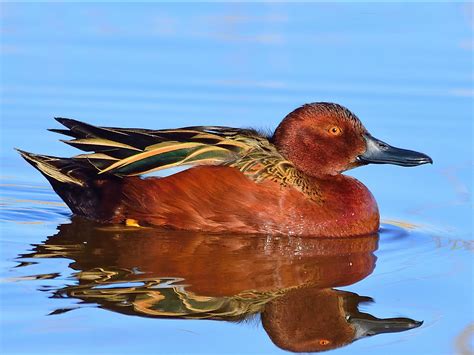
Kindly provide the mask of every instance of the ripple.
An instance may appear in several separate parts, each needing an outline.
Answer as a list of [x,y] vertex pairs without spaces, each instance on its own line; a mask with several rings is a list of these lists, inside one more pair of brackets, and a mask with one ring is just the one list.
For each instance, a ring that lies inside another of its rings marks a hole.
[[53,223],[57,223],[62,221],[70,215],[69,211],[66,206],[51,189],[43,186],[27,185],[11,183],[2,183],[0,186],[0,221],[7,222],[12,222],[24,224],[37,224],[49,222]]

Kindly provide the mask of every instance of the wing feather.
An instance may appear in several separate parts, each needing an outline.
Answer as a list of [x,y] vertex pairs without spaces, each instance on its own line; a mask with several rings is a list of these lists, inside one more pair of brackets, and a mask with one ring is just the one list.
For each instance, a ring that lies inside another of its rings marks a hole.
[[173,129],[153,130],[126,128],[98,127],[71,119],[57,118],[69,130],[53,129],[53,131],[75,138],[65,142],[84,151],[93,153],[78,155],[72,159],[88,162],[96,168],[99,174],[113,174],[119,176],[141,175],[155,171],[186,165],[226,165],[237,169],[251,179],[257,182],[268,180],[279,182],[283,186],[293,186],[313,199],[320,200],[320,194],[310,183],[307,177],[295,168],[292,163],[285,159],[267,138],[253,130],[216,126],[196,126]]

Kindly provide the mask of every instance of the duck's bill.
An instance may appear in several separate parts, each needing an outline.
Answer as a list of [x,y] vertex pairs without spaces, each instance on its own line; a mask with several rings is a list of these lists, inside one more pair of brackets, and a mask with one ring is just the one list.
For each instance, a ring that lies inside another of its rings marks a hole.
[[372,163],[377,164],[392,164],[409,167],[416,166],[428,163],[433,163],[432,159],[425,154],[419,152],[393,147],[382,141],[375,138],[368,134],[364,136],[367,148],[365,153],[357,157],[357,160],[366,164]]
[[359,318],[355,317],[350,317],[348,321],[354,326],[356,334],[355,335],[355,339],[359,339],[363,337],[376,335],[383,333],[389,333],[400,332],[416,328],[422,325],[424,321],[417,321],[412,319],[406,318],[393,318],[381,319],[374,317],[363,317]]

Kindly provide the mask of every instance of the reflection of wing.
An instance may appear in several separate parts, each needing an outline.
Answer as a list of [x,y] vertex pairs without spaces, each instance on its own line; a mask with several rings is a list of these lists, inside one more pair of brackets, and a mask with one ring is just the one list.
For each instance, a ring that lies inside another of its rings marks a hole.
[[139,175],[170,168],[188,165],[225,165],[233,167],[239,170],[252,180],[259,182],[267,179],[278,182],[284,186],[291,185],[306,193],[311,197],[317,197],[317,192],[310,188],[306,177],[279,153],[273,144],[264,136],[253,130],[224,127],[201,126],[159,130],[131,129],[98,127],[70,119],[58,118],[57,120],[68,128],[68,130],[51,130],[75,138],[65,142],[75,147],[91,153],[79,155],[73,158],[77,161],[86,162],[94,166],[99,174],[107,173],[122,176]]
[[262,311],[263,306],[279,294],[246,292],[230,297],[216,297],[200,296],[186,290],[182,284],[184,280],[179,278],[164,278],[158,279],[142,278],[130,280],[130,276],[136,275],[133,271],[124,269],[106,270],[102,268],[97,268],[77,273],[75,277],[81,282],[76,286],[67,286],[54,292],[54,298],[73,297],[88,303],[96,303],[108,309],[122,313],[153,317],[228,320],[240,320]]

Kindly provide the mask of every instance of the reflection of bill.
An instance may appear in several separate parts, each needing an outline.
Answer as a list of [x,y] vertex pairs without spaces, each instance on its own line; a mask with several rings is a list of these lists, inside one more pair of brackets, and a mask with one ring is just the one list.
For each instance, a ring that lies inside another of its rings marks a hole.
[[263,326],[274,343],[281,348],[294,351],[320,351],[342,346],[362,337],[387,332],[398,332],[417,327],[422,323],[406,318],[379,319],[358,311],[358,304],[372,299],[332,288],[359,282],[373,271],[376,259],[373,253],[377,247],[378,235],[339,239],[218,235],[208,235],[174,231],[158,231],[154,229],[104,229],[81,220],[76,220],[72,224],[60,226],[59,233],[51,237],[43,244],[37,245],[33,253],[22,257],[64,257],[74,260],[70,267],[77,271],[74,275],[79,282],[54,290],[54,297],[68,297],[80,299],[84,302],[97,304],[102,308],[126,314],[163,318],[206,319],[239,321],[260,313]]

